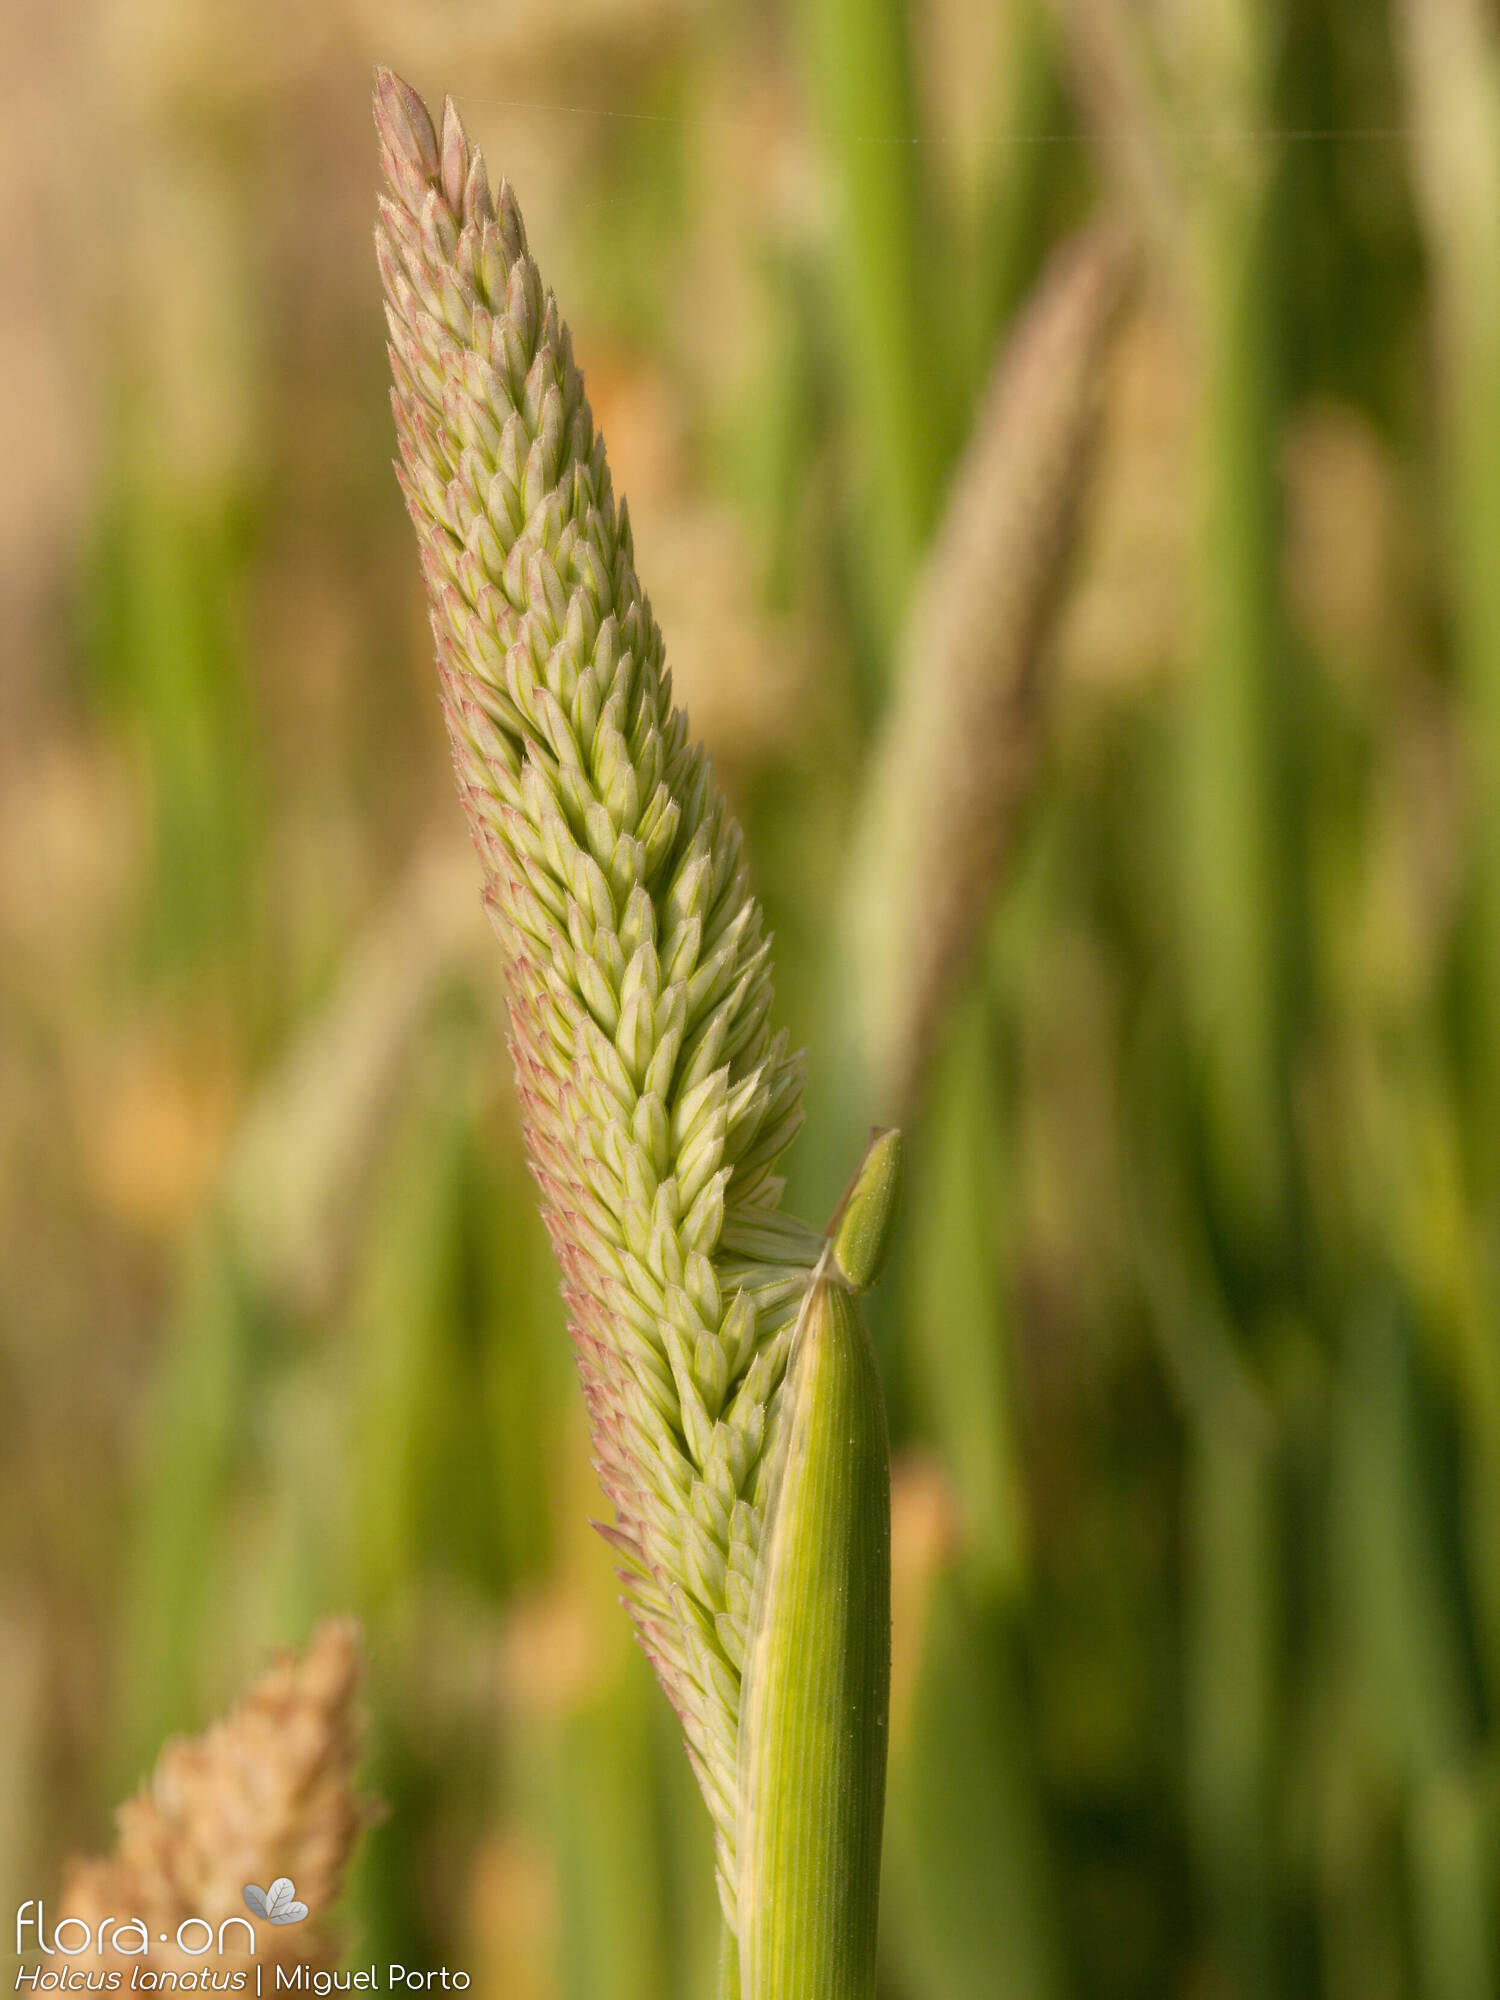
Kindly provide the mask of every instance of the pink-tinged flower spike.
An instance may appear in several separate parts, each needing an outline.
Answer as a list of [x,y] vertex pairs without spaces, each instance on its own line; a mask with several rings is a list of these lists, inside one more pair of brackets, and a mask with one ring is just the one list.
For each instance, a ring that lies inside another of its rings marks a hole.
[[505,955],[513,1053],[530,1157],[562,1275],[602,1484],[617,1517],[606,1529],[640,1638],[683,1724],[689,1754],[715,1824],[721,1900],[735,1927],[740,1685],[769,1484],[770,1443],[794,1330],[824,1238],[781,1212],[777,1161],[801,1120],[801,1061],[772,1030],[769,942],[741,860],[741,835],[672,696],[660,633],[635,572],[631,534],[553,295],[543,288],[510,187],[494,193],[449,101],[438,132],[410,86],[380,70],[374,106],[387,182],[376,243],[386,293],[401,481],[418,537],[458,782],[485,877],[485,900]]

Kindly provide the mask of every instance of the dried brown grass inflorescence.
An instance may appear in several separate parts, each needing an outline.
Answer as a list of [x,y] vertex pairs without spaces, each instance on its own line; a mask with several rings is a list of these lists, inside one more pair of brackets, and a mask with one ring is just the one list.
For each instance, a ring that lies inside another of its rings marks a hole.
[[1042,672],[1093,455],[1102,401],[1103,364],[1127,294],[1133,256],[1121,233],[1103,222],[1087,229],[1058,251],[998,361],[915,598],[900,648],[896,689],[856,831],[849,903],[849,998],[865,1091],[886,1114],[903,1119],[914,1104],[945,1005],[975,940],[1036,767],[1044,711]]
[[[305,1652],[281,1651],[239,1704],[200,1736],[169,1741],[141,1790],[118,1809],[116,1850],[109,1858],[76,1860],[66,1870],[58,1916],[80,1918],[96,1933],[105,1920],[144,1922],[150,1941],[149,1959],[107,1949],[89,1965],[149,1964],[153,1969],[201,1967],[206,1960],[175,1945],[179,1925],[195,1917],[218,1931],[227,1917],[253,1920],[256,1943],[252,1958],[243,1929],[233,1924],[208,1961],[217,1973],[254,1965],[332,1967],[340,1956],[341,1940],[331,1918],[360,1829],[371,1815],[355,1784],[363,1731],[360,1695],[363,1666],[358,1624],[345,1618],[320,1624]],[[279,1926],[251,1919],[242,1897],[245,1884],[266,1885],[289,1876],[310,1913],[304,1922]]]

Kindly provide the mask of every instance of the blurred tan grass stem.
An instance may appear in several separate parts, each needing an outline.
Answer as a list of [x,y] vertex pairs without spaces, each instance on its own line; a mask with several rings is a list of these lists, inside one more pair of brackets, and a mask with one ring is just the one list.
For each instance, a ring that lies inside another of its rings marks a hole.
[[1126,295],[1130,255],[1119,229],[1101,222],[1078,234],[1055,255],[1000,355],[904,627],[892,700],[875,752],[853,839],[847,896],[844,1010],[855,1047],[855,1096],[904,1119],[913,1109],[951,996],[967,965],[1036,774],[1044,727],[1044,667],[1098,433],[1103,365]]

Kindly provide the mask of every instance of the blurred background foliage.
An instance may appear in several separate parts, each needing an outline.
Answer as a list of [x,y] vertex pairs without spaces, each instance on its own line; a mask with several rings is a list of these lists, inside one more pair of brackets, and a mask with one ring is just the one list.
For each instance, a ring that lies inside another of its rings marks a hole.
[[414,557],[393,476],[372,226],[371,62],[444,89],[523,200],[534,248],[571,321],[681,692],[741,812],[777,941],[782,1014],[814,1049],[810,1129],[793,1154],[793,1205],[825,1217],[848,1165],[836,912],[868,755],[887,709],[907,610],[994,357],[1057,241],[1105,208],[1135,231],[1143,274],[1101,376],[1103,433],[1046,648],[1035,754],[1000,875],[911,1117],[915,1177],[901,1253],[876,1308],[897,1447],[894,1741],[883,1972],[886,2000],[1478,1999],[1500,1983],[1500,19],[1487,0],[550,0],[31,0],[6,14],[0,217],[0,1408],[0,1906],[46,1891],[175,1729],[202,1726],[276,1644],[345,1608],[363,1617],[372,1660],[373,1783],[390,1805],[350,1894],[358,1957],[461,1965],[504,2000],[692,2000],[710,1990],[714,1927],[706,1829],[669,1717],[616,1609],[553,1275],[520,1159],[497,980],[441,738]]

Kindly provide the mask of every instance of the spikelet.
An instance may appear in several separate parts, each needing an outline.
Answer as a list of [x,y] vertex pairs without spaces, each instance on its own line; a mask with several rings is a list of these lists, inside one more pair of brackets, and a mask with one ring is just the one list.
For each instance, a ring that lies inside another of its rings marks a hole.
[[769,943],[741,861],[741,836],[672,696],[660,633],[635,573],[631,534],[553,295],[543,288],[512,191],[492,189],[449,100],[437,132],[415,91],[384,69],[377,74],[375,114],[387,182],[376,243],[386,294],[401,482],[416,529],[457,776],[507,971],[511,1040],[530,1160],[561,1271],[602,1485],[617,1518],[606,1528],[639,1637],[683,1723],[687,1749],[714,1822],[721,1901],[734,1926],[739,1688],[767,1488],[768,1441],[798,1311],[823,1238],[779,1212],[778,1158],[801,1120],[801,1061],[771,1029]]
[[949,995],[978,931],[1035,767],[1041,719],[1041,669],[1098,429],[1101,367],[1125,296],[1130,257],[1122,238],[1108,225],[1094,225],[1058,251],[999,360],[916,594],[899,653],[897,686],[856,828],[847,905],[847,1010],[869,1101],[898,1118],[910,1112]]
[[216,1934],[226,1918],[252,1919],[242,1898],[244,1886],[290,1877],[309,1912],[306,1921],[280,1927],[256,1921],[254,1958],[238,1924],[225,1933],[225,1950],[209,1959],[215,1971],[303,1964],[316,1971],[336,1964],[342,1945],[328,1914],[336,1903],[358,1833],[370,1814],[354,1788],[363,1726],[359,1705],[362,1661],[357,1623],[340,1619],[319,1626],[303,1656],[284,1650],[234,1709],[197,1738],[170,1741],[144,1787],[117,1811],[118,1842],[111,1858],[75,1861],[66,1869],[60,1911],[96,1929],[104,1919],[144,1921],[151,1941],[149,1959],[107,1951],[88,1965],[148,1964],[152,1969],[192,1969],[206,1962],[171,1943],[183,1921],[201,1918]]

